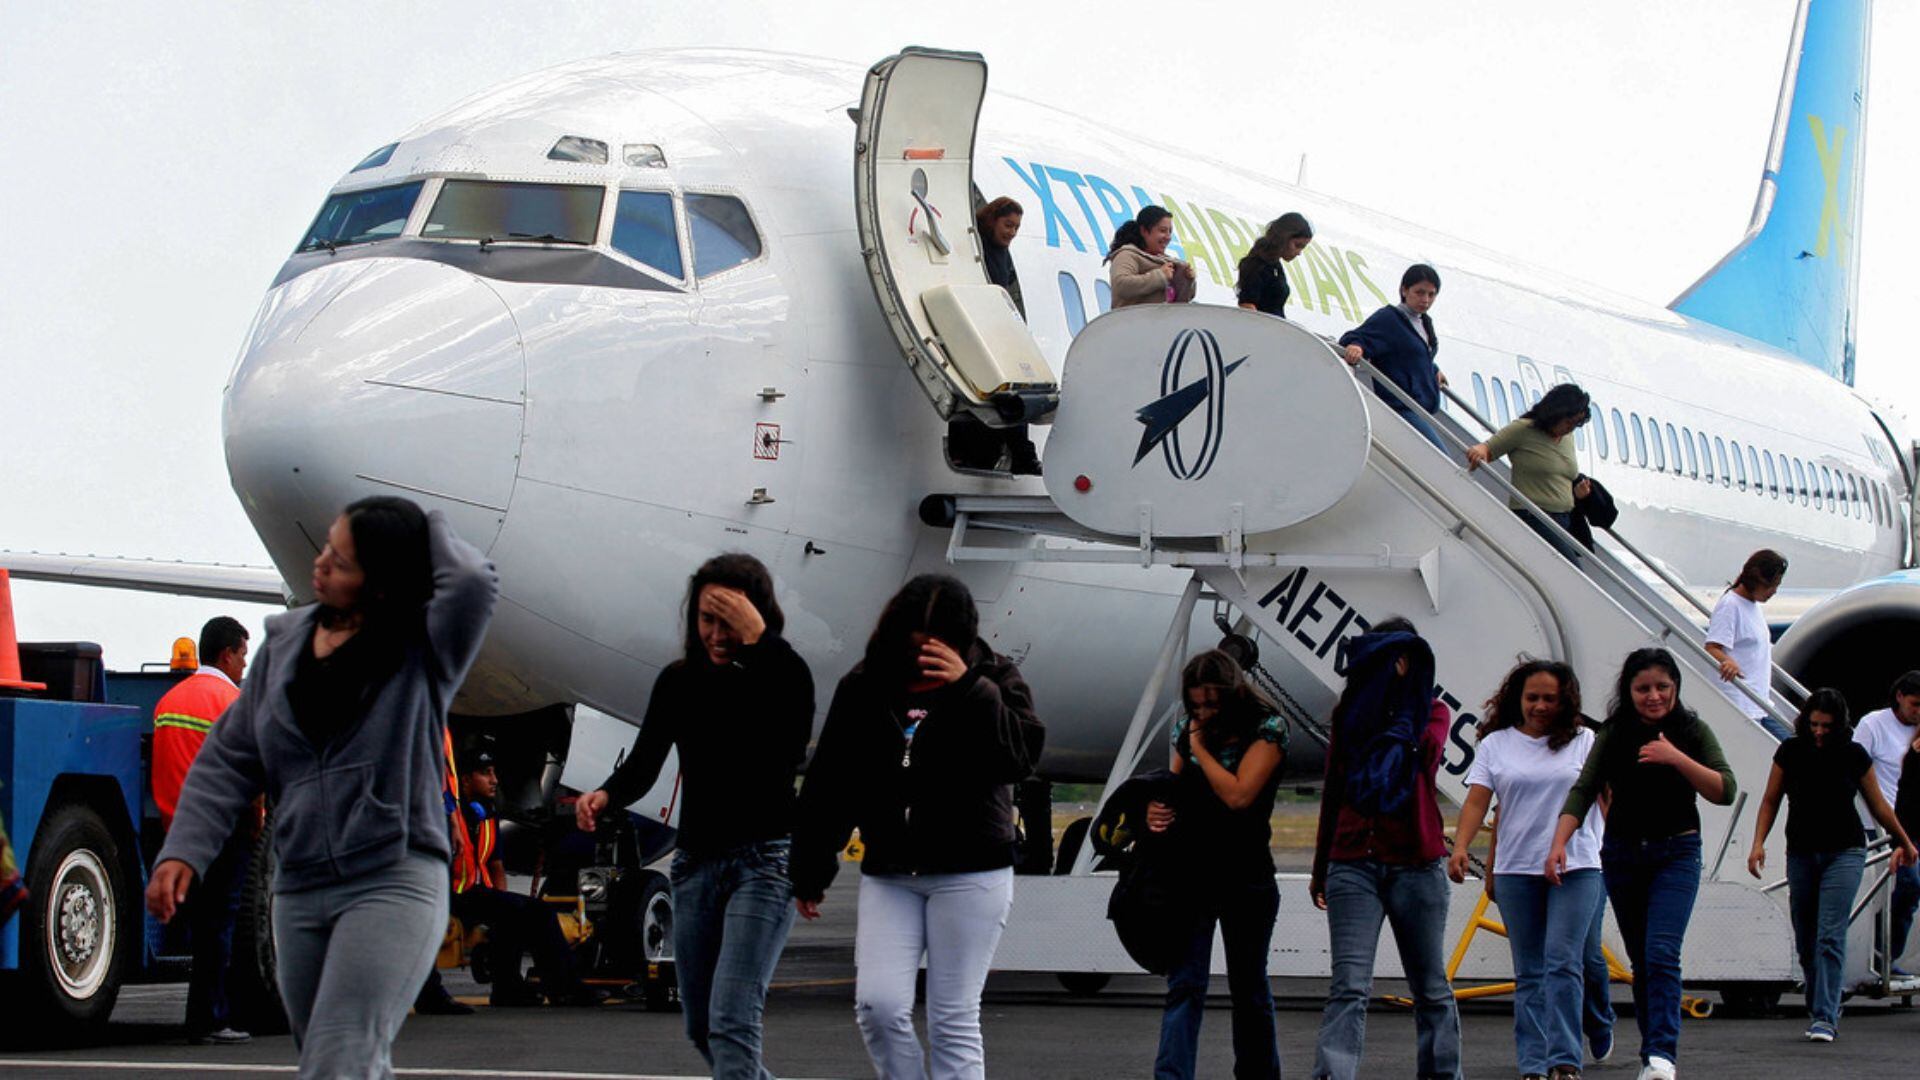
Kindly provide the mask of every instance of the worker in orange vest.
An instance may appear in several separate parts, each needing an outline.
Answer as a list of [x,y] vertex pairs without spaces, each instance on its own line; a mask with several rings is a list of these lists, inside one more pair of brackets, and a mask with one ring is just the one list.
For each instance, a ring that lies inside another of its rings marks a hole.
[[[219,615],[205,623],[199,638],[199,668],[168,691],[156,705],[152,746],[152,793],[165,827],[170,827],[184,781],[213,724],[237,697],[247,661],[249,633],[238,620]],[[188,906],[192,953],[186,1026],[190,1040],[199,1044],[237,1044],[249,1041],[251,1035],[231,1025],[227,981],[234,925],[260,823],[251,813],[235,829]]]
[[[457,806],[449,813],[454,849],[450,913],[466,924],[487,927],[492,965],[492,1006],[529,1006],[541,1004],[542,996],[554,1004],[591,1005],[604,1000],[605,994],[581,984],[571,951],[553,908],[532,896],[508,891],[505,867],[498,852],[494,802],[499,788],[490,742],[481,742],[462,755],[453,786],[457,788]],[[415,1011],[427,1014],[461,1014],[472,1010],[449,996],[435,970],[416,997]],[[542,979],[539,992],[522,980],[521,960],[531,950]]]

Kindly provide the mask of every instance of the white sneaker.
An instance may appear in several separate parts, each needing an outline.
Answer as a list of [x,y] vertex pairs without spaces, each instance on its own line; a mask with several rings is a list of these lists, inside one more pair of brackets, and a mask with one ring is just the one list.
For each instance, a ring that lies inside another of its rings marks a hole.
[[1677,1071],[1674,1062],[1659,1056],[1651,1056],[1639,1074],[1639,1080],[1675,1080]]

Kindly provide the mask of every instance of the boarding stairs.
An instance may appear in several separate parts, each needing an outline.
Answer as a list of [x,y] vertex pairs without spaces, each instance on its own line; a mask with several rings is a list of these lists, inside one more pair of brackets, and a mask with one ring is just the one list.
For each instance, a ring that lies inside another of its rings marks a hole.
[[[1170,688],[1186,655],[1213,642],[1193,634],[1211,604],[1215,621],[1259,642],[1261,671],[1284,693],[1292,723],[1311,732],[1322,722],[1343,681],[1333,670],[1340,641],[1393,614],[1411,618],[1436,651],[1438,693],[1455,713],[1439,784],[1448,799],[1463,803],[1481,704],[1522,656],[1562,659],[1582,675],[1588,714],[1601,714],[1624,655],[1646,645],[1666,647],[1683,670],[1683,698],[1715,731],[1744,793],[1726,808],[1701,802],[1705,879],[1687,955],[1691,979],[1781,983],[1794,977],[1785,909],[1745,874],[1756,800],[1794,707],[1780,691],[1768,694],[1765,719],[1751,720],[1715,689],[1719,677],[1697,620],[1607,548],[1572,563],[1508,507],[1523,503],[1499,467],[1467,472],[1463,452],[1476,438],[1450,416],[1431,418],[1449,447],[1443,453],[1371,392],[1325,340],[1289,322],[1233,308],[1188,305],[1127,308],[1089,323],[1069,348],[1044,467],[1047,496],[935,496],[922,515],[951,526],[949,558],[960,561],[1130,563],[1189,576],[1114,767],[1108,788],[1163,755]],[[1308,940],[1324,940],[1324,923],[1307,917],[1303,882],[1296,882],[1301,902],[1282,912]],[[981,532],[1026,534],[1026,547],[982,542]],[[1319,967],[1295,939],[1288,953],[1306,972]],[[1769,865],[1784,866],[1783,835],[1776,829]],[[1009,929],[1015,953],[1029,943],[1018,925]],[[1075,874],[1091,871],[1091,849],[1078,854]]]

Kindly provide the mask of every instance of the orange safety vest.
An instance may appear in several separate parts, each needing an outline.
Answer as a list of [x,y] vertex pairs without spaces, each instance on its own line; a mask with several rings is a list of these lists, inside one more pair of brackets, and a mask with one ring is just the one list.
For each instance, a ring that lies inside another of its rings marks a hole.
[[152,750],[152,793],[165,827],[170,827],[186,775],[213,724],[239,695],[238,689],[219,675],[197,673],[179,682],[160,699],[155,708]]
[[497,825],[491,817],[482,818],[475,828],[470,828],[460,799],[451,732],[447,730],[444,734],[447,791],[452,809],[450,816],[459,852],[453,867],[452,890],[456,895],[476,886],[496,889],[505,883],[494,883],[489,867],[497,843]]

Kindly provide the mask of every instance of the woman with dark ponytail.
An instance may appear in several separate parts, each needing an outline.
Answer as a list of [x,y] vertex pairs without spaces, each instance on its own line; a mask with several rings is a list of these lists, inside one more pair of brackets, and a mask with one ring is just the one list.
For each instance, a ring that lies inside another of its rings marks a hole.
[[1239,263],[1236,294],[1240,307],[1283,318],[1285,305],[1291,294],[1283,264],[1297,258],[1313,240],[1312,227],[1302,213],[1288,212],[1273,220]]
[[193,764],[147,891],[147,908],[163,922],[171,918],[258,792],[273,806],[274,894],[272,917],[279,984],[298,1049],[301,1076],[391,1076],[391,1043],[433,962],[448,921],[451,847],[445,800],[446,710],[478,653],[497,596],[497,576],[482,553],[456,536],[445,518],[401,498],[377,497],[355,502],[334,520],[313,566],[311,590],[316,602],[267,620],[267,632],[239,697],[213,726]]
[[1141,304],[1191,302],[1195,292],[1195,273],[1192,266],[1166,254],[1174,232],[1170,211],[1157,205],[1148,205],[1141,209],[1134,220],[1122,224],[1116,232],[1106,258],[1111,263],[1110,280],[1113,296],[1112,307],[1116,309]]
[[1786,827],[1789,906],[1810,1018],[1804,1037],[1811,1042],[1831,1042],[1836,1038],[1844,985],[1849,917],[1864,871],[1867,839],[1855,806],[1856,795],[1894,841],[1889,863],[1895,871],[1914,862],[1918,853],[1876,781],[1871,755],[1851,737],[1848,704],[1839,692],[1827,687],[1811,693],[1796,718],[1795,735],[1777,748],[1757,817],[1747,868],[1758,879],[1766,861],[1765,845],[1784,799],[1791,804]]

